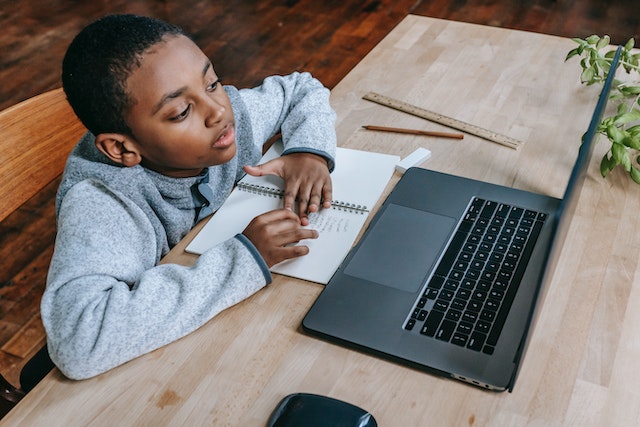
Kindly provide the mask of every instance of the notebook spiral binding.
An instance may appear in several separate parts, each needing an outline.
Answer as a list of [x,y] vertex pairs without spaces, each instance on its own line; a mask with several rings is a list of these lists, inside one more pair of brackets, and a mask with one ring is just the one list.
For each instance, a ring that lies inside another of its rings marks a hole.
[[[283,198],[284,192],[280,189],[256,184],[252,184],[240,182],[237,186],[240,190],[271,197]],[[334,200],[332,203],[332,208],[335,209],[348,212],[362,214],[370,212],[366,206]]]

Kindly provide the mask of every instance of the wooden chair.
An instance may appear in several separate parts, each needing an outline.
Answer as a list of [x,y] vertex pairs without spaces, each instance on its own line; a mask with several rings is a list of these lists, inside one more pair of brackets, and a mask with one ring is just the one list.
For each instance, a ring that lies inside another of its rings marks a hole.
[[[76,116],[66,99],[64,92],[60,88],[39,95],[19,103],[0,112],[0,222],[19,208],[22,204],[44,188],[62,173],[68,154],[86,130]],[[24,384],[19,388],[15,387],[0,375],[0,417],[9,411],[24,395]],[[37,353],[37,357],[47,357],[46,349],[42,349]]]
[[59,88],[26,100],[0,112],[0,191],[0,221],[1,221],[58,176],[62,172],[69,152],[86,130],[78,119],[68,103],[63,91]]

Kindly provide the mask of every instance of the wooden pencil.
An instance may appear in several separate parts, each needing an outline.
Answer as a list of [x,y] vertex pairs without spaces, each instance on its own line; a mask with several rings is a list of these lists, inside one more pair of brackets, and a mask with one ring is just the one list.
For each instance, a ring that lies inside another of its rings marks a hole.
[[440,137],[446,138],[463,139],[464,135],[460,133],[437,132],[435,131],[426,131],[414,129],[410,129],[390,127],[371,125],[363,125],[363,129],[364,128],[368,130],[390,132],[401,133],[405,134],[418,135]]

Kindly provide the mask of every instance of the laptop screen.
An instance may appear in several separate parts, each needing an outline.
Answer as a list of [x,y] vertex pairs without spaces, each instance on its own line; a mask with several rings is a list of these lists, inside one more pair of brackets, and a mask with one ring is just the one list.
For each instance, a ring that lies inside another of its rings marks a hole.
[[[588,164],[596,141],[598,136],[598,128],[606,107],[614,78],[619,62],[621,47],[618,48],[612,62],[608,76],[604,84],[602,89],[587,131],[584,135],[582,144],[576,161],[568,182],[559,212],[559,215],[571,217],[585,177]],[[568,211],[568,215],[563,214],[566,209]]]
[[[603,116],[609,97],[613,80],[619,61],[621,47],[618,48],[611,65],[610,71],[601,91],[587,131],[584,136],[574,167],[569,178],[566,190],[556,214],[558,218],[557,228],[549,250],[548,264],[544,274],[543,282],[548,282],[553,276],[560,252],[569,228],[585,178],[594,145],[597,140],[599,124]],[[511,386],[512,388],[519,369],[515,371]],[[542,299],[544,299],[544,295],[549,287],[544,285]],[[524,354],[524,347],[519,355]],[[531,323],[536,323],[534,318]]]

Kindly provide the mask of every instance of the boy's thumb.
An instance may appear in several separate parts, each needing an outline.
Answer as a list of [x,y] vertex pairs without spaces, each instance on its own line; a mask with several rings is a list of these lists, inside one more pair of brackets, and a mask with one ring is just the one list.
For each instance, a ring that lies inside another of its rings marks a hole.
[[280,164],[279,159],[274,159],[265,163],[254,166],[250,165],[243,166],[244,171],[248,174],[254,176],[274,175],[282,177]]

